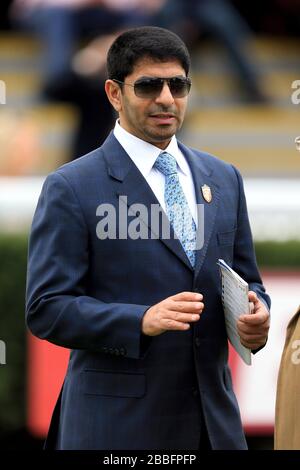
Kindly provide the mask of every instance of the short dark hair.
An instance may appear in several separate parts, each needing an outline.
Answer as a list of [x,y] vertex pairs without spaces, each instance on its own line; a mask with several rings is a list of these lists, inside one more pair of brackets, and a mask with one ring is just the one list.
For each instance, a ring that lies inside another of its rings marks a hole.
[[107,57],[107,68],[108,78],[122,81],[133,72],[134,67],[139,60],[148,57],[155,60],[165,62],[169,60],[176,60],[181,64],[187,76],[190,68],[190,55],[184,43],[175,33],[163,28],[151,26],[145,26],[131,29],[123,33],[117,37],[109,49]]

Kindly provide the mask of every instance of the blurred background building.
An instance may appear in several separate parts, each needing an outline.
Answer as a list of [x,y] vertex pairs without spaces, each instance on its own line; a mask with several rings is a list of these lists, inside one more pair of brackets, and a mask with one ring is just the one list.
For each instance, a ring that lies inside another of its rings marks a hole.
[[6,344],[6,363],[0,359],[0,449],[31,449],[40,448],[64,373],[68,352],[34,339],[26,332],[24,324],[24,295],[26,272],[27,237],[37,199],[46,175],[61,165],[99,146],[113,125],[115,117],[103,93],[106,51],[117,33],[131,26],[148,24],[165,26],[177,32],[188,44],[192,57],[192,88],[187,117],[179,137],[184,143],[214,154],[238,167],[243,174],[250,217],[260,268],[273,302],[270,338],[267,347],[255,357],[251,368],[244,366],[232,351],[230,358],[234,381],[250,448],[272,449],[276,381],[286,324],[299,303],[300,269],[300,154],[295,145],[295,137],[300,135],[300,106],[292,102],[292,83],[300,78],[300,6],[298,0],[273,0],[245,2],[238,0],[16,0],[1,2],[0,9],[0,321],[0,340]]

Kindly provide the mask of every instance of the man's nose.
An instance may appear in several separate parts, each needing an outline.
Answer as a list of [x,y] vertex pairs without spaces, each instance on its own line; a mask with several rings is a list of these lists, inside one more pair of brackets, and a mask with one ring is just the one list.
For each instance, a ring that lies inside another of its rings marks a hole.
[[159,96],[155,99],[156,103],[164,104],[165,105],[170,105],[174,103],[174,99],[171,92],[167,82],[165,80],[163,87]]

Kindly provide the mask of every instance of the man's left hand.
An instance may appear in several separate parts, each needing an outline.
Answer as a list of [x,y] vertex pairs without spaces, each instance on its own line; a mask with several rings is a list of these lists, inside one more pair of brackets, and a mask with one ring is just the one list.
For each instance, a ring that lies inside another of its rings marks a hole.
[[269,312],[263,302],[259,300],[256,293],[251,290],[248,295],[249,301],[253,303],[253,313],[249,314],[244,314],[240,316],[237,323],[237,327],[241,342],[244,346],[253,350],[257,349],[265,345],[267,340],[270,323],[270,316]]

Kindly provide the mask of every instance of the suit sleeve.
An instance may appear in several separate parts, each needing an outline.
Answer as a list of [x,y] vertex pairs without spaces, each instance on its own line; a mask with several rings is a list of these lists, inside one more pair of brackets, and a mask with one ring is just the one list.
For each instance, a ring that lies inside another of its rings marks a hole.
[[88,229],[77,197],[66,178],[57,172],[48,176],[44,184],[33,220],[29,244],[26,296],[26,314],[27,324],[33,334],[61,346],[73,349],[83,349],[103,352],[120,351],[120,354],[132,358],[143,357],[146,342],[141,333],[141,319],[150,306],[118,303],[106,303],[86,295],[86,286],[88,281],[89,259]]
[[269,311],[271,303],[269,296],[266,293],[258,270],[257,265],[251,230],[249,222],[248,214],[242,178],[237,169],[233,167],[238,181],[239,197],[238,219],[237,226],[237,230],[234,249],[233,269],[237,271],[239,275],[247,281],[249,285],[249,289],[255,292],[260,300],[264,303]]

